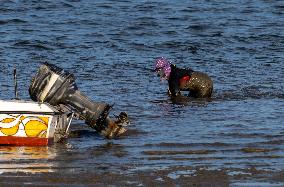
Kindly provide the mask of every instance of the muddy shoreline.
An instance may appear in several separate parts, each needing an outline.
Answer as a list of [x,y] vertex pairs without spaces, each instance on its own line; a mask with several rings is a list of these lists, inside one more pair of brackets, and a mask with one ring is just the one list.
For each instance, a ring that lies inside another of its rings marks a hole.
[[211,187],[234,186],[284,186],[284,171],[272,171],[256,170],[255,168],[245,169],[230,169],[210,170],[203,168],[184,167],[180,166],[181,167],[173,167],[166,169],[159,170],[139,171],[128,173],[127,171],[123,172],[100,171],[98,172],[94,171],[68,172],[62,171],[51,173],[38,173],[34,174],[26,173],[5,173],[0,176],[0,185],[3,186],[200,186],[205,187],[209,186]]

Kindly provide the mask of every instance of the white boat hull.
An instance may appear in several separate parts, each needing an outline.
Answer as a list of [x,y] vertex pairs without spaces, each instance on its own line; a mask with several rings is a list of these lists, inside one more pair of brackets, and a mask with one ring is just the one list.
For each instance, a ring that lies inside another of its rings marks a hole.
[[30,146],[46,145],[58,141],[66,135],[73,116],[69,113],[64,113],[59,111],[53,107],[45,103],[40,103],[28,101],[20,101],[16,100],[10,101],[6,101],[0,100],[0,145],[32,145]]

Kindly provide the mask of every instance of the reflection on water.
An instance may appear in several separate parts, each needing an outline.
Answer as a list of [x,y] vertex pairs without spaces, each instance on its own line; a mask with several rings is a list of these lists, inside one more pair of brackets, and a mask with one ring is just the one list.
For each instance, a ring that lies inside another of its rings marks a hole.
[[32,173],[53,172],[54,164],[56,164],[52,161],[56,156],[56,154],[52,148],[48,147],[26,147],[6,146],[1,146],[0,149],[0,155],[1,159],[0,166],[0,173],[7,173],[5,172],[14,173],[19,172]]

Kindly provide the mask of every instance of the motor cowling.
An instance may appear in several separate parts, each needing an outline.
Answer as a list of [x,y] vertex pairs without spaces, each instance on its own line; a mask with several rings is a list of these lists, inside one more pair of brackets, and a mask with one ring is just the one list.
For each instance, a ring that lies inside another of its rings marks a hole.
[[93,128],[99,132],[103,131],[108,128],[105,121],[109,113],[112,106],[103,102],[97,102],[93,101],[79,91],[75,82],[75,77],[70,73],[54,65],[46,63],[41,65],[36,75],[32,79],[29,89],[29,93],[32,100],[39,102],[46,102],[54,106],[65,105],[73,110],[77,114],[78,114],[80,119],[84,120],[89,126]]

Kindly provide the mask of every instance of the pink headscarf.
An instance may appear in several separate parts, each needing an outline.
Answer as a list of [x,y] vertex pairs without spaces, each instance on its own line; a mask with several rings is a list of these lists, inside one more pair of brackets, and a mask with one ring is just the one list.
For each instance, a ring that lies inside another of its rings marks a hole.
[[156,58],[155,65],[155,70],[160,76],[162,73],[162,78],[167,79],[169,78],[171,71],[171,64],[166,58],[162,57],[161,57],[157,59]]

